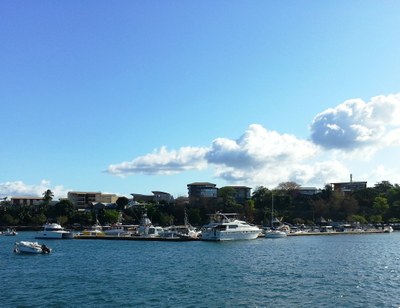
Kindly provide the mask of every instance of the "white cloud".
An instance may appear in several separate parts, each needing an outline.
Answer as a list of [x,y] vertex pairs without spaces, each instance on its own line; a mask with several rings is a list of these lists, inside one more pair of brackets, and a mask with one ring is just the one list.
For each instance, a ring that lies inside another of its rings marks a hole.
[[108,173],[115,175],[123,176],[131,174],[163,175],[168,175],[190,170],[199,170],[203,169],[208,165],[204,159],[204,156],[207,151],[207,148],[191,147],[183,147],[176,151],[174,150],[170,151],[165,147],[161,147],[159,151],[154,151],[153,153],[138,157],[131,161],[113,165],[110,165],[107,170]]
[[27,196],[36,197],[42,197],[44,192],[48,189],[52,191],[54,195],[54,199],[65,198],[67,195],[68,190],[67,190],[61,185],[56,186],[52,186],[50,181],[46,180],[42,180],[39,184],[30,185],[20,181],[0,183],[0,196],[5,197]]
[[206,156],[208,162],[216,165],[239,168],[256,168],[282,161],[295,161],[302,160],[314,155],[318,149],[311,143],[307,141],[299,139],[294,136],[285,134],[280,134],[274,131],[270,131],[257,124],[252,124],[244,134],[237,140],[232,140],[223,138],[219,138],[214,141],[210,150]]
[[361,148],[368,149],[368,151],[373,152],[379,148],[391,144],[399,144],[400,138],[399,125],[400,127],[400,94],[383,96],[375,96],[367,103],[359,99],[348,100],[334,108],[331,108],[320,113],[315,117],[311,125],[311,139],[317,144],[327,149],[338,149],[346,151],[358,150]]
[[230,183],[248,185],[257,185],[273,186],[285,181],[299,181],[303,184],[318,181],[324,182],[331,176],[346,169],[337,162],[328,162],[312,163],[318,152],[318,147],[306,140],[299,139],[293,135],[283,134],[274,131],[270,131],[257,124],[251,124],[241,137],[235,140],[224,138],[218,138],[214,140],[210,148],[196,148],[190,147],[182,148],[176,151],[170,151],[163,147],[158,151],[135,159],[129,162],[109,166],[108,173],[122,176],[132,174],[156,174],[161,175],[178,173],[183,171],[196,169],[200,170],[209,167],[213,167],[215,171],[215,176],[223,179]]
[[[167,175],[174,174],[189,170],[204,170],[211,167],[216,177],[230,184],[275,187],[281,182],[292,181],[304,186],[315,186],[320,187],[327,183],[348,180],[350,173],[356,172],[358,180],[374,180],[376,176],[395,175],[394,166],[374,170],[378,153],[385,156],[379,160],[385,164],[390,164],[385,150],[390,146],[398,152],[400,143],[400,94],[385,96],[375,96],[367,104],[359,99],[349,100],[335,107],[319,113],[311,124],[311,140],[300,139],[293,135],[279,133],[265,128],[258,124],[252,124],[238,139],[216,138],[209,147],[184,147],[177,150],[169,150],[165,147],[146,155],[135,158],[131,161],[109,166],[108,173],[122,176],[132,174]],[[387,176],[383,180],[391,180]]]

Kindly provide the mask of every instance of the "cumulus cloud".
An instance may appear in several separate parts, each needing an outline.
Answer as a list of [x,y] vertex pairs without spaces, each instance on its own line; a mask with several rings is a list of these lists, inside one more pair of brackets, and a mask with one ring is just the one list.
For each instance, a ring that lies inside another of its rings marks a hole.
[[237,168],[259,168],[269,164],[273,164],[279,161],[299,161],[314,155],[318,149],[313,144],[307,141],[299,139],[294,136],[285,134],[280,134],[274,131],[270,131],[258,124],[254,124],[249,126],[248,130],[237,140],[232,140],[223,138],[219,138],[214,141],[211,148],[206,155],[207,161],[214,164]]
[[[215,177],[224,180],[229,184],[274,187],[282,182],[293,181],[304,186],[320,186],[333,181],[347,180],[351,172],[346,164],[350,166],[360,165],[360,156],[363,162],[372,161],[381,148],[400,145],[400,94],[374,97],[367,103],[359,99],[350,100],[317,114],[310,127],[311,131],[310,140],[301,139],[293,135],[285,134],[270,130],[258,124],[253,124],[240,136],[236,139],[232,139],[220,137],[213,140],[208,147],[184,147],[177,150],[169,150],[164,146],[150,154],[138,157],[130,161],[109,166],[107,171],[111,174],[122,176],[132,174],[165,175],[175,174],[189,170],[204,170],[211,167]],[[367,179],[369,175],[359,174]],[[372,172],[372,167],[368,169]]]
[[273,185],[285,181],[300,181],[304,183],[317,180],[325,181],[329,177],[346,169],[337,162],[322,162],[313,164],[313,159],[318,153],[318,147],[309,141],[300,139],[292,135],[284,134],[269,130],[258,124],[252,124],[238,139],[218,138],[213,141],[210,147],[198,148],[192,147],[169,151],[164,147],[153,153],[139,157],[131,161],[109,166],[108,173],[122,176],[132,174],[156,174],[161,175],[172,174],[194,169],[199,170],[209,167],[213,167],[215,171],[215,176],[233,184],[254,185]]
[[400,94],[394,95],[372,97],[369,103],[359,99],[348,100],[334,108],[331,108],[320,113],[315,117],[311,125],[311,138],[314,143],[328,149],[337,149],[347,151],[358,150],[362,148],[369,148],[372,152],[383,146],[392,145],[398,145],[400,141]]
[[49,188],[54,194],[55,199],[61,198],[65,198],[67,195],[68,190],[67,190],[61,185],[56,186],[52,186],[50,181],[46,180],[42,180],[39,184],[27,184],[21,181],[8,182],[0,183],[0,197],[9,197],[13,196],[14,197],[18,196],[23,197],[23,196],[38,197],[42,197],[44,192]]
[[193,147],[184,147],[177,150],[173,150],[169,151],[166,147],[162,147],[157,151],[134,159],[134,160],[113,165],[110,165],[107,170],[108,173],[115,175],[123,176],[131,174],[163,175],[175,174],[183,171],[192,170],[200,170],[205,168],[207,164],[204,158],[207,148]]

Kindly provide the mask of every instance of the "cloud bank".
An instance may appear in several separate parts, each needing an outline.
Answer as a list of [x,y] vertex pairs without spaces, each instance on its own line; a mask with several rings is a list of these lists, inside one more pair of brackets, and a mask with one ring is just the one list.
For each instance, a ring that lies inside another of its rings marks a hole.
[[44,192],[48,189],[52,191],[54,195],[54,199],[62,198],[66,197],[68,191],[62,186],[52,186],[50,181],[46,180],[42,180],[39,184],[34,185],[30,185],[20,181],[0,183],[0,197],[4,198],[5,197],[22,197],[26,196],[33,197],[42,197]]
[[[186,147],[176,150],[169,150],[165,147],[161,147],[158,151],[136,158],[131,161],[109,166],[107,172],[114,175],[123,176],[133,174],[164,175],[174,174],[190,170],[202,170],[213,167],[215,177],[222,179],[232,184],[273,186],[286,181],[294,181],[302,185],[322,185],[338,179],[347,179],[350,172],[348,168],[343,162],[343,157],[350,158],[349,153],[362,153],[364,159],[367,152],[369,158],[380,149],[390,146],[400,146],[400,94],[385,96],[375,96],[368,103],[360,99],[352,99],[317,114],[310,126],[310,140],[304,140],[292,135],[284,134],[269,130],[258,124],[252,124],[238,139],[216,138],[209,147]],[[392,168],[381,167],[371,168],[371,173],[384,175],[381,170],[389,170],[393,173]]]

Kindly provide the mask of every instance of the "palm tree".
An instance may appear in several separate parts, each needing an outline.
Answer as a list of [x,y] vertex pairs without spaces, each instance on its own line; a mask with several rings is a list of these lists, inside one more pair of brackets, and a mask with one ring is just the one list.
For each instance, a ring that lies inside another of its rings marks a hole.
[[52,199],[53,199],[54,195],[54,193],[49,189],[47,189],[43,194],[43,199],[45,204],[49,204]]

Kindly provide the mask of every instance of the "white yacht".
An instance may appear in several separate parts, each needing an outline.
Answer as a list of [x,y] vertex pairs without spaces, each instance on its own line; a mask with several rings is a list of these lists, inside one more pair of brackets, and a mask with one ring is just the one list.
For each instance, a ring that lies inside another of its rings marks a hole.
[[237,215],[236,213],[222,213],[218,212],[211,216],[211,220],[209,224],[203,226],[201,236],[201,240],[214,241],[237,240],[245,240],[256,239],[262,231],[256,226],[252,225],[244,221],[236,219]]
[[37,233],[35,237],[35,238],[40,239],[72,239],[74,236],[73,232],[65,230],[60,224],[56,223],[45,223],[47,224],[43,225],[43,230],[38,232]]

